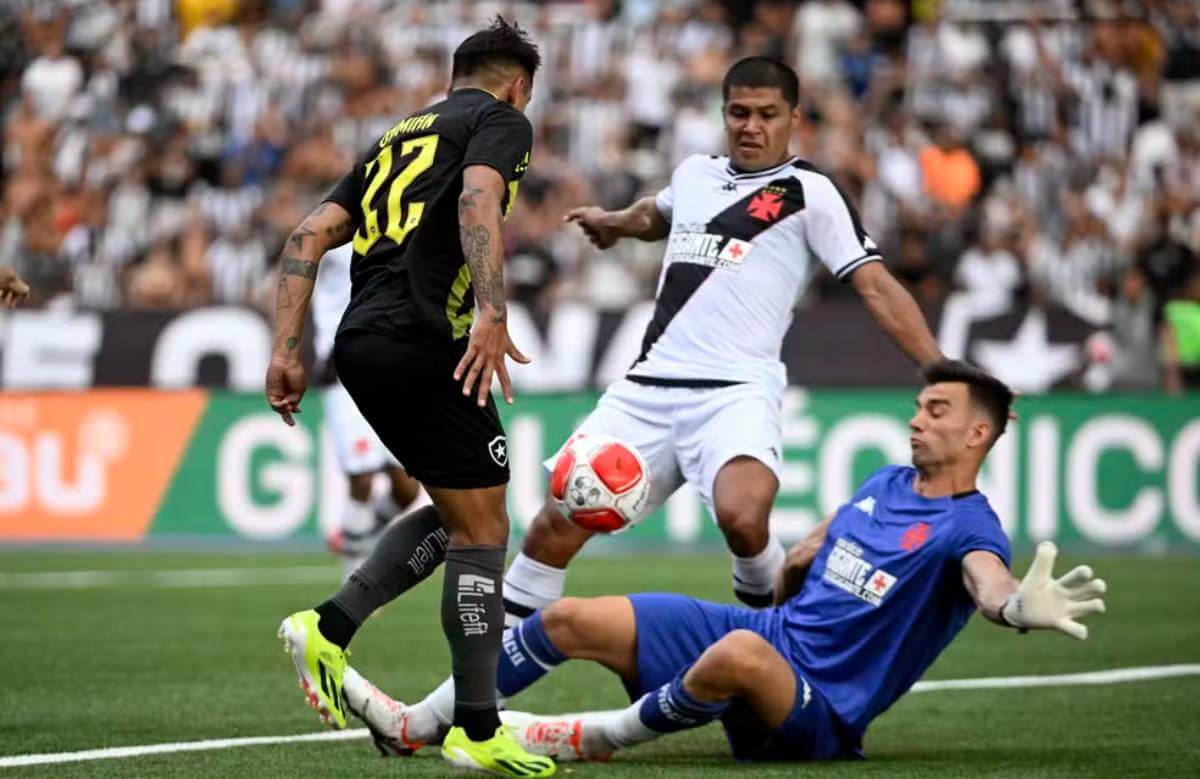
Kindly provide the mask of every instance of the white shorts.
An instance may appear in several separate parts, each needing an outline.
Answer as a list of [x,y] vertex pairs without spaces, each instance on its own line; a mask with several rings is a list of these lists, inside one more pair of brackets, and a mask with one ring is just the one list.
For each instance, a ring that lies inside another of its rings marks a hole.
[[350,395],[339,381],[323,390],[324,412],[325,418],[341,469],[345,474],[352,475],[378,472],[386,467],[399,466],[398,462],[387,449],[358,409]]
[[[651,510],[662,504],[686,481],[696,489],[711,512],[715,479],[722,466],[738,456],[750,456],[762,462],[779,478],[781,474],[782,432],[781,392],[751,383],[704,389],[650,386],[623,379],[609,386],[595,408],[577,428],[575,434],[608,434],[638,448],[651,470]],[[562,448],[543,464],[551,471]]]

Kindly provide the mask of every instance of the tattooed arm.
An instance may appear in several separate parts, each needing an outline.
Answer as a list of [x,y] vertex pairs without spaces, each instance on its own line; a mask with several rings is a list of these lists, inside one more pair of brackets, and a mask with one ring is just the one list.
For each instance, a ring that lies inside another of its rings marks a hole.
[[504,179],[495,169],[486,165],[470,165],[463,171],[463,188],[458,205],[461,242],[480,316],[472,329],[467,350],[453,373],[456,380],[463,378],[463,395],[470,395],[478,380],[477,393],[478,405],[485,406],[494,373],[498,377],[506,401],[513,403],[513,395],[505,361],[506,355],[521,363],[530,362],[512,343],[507,331],[507,314],[503,274],[503,250],[501,205],[506,187]]
[[344,208],[335,203],[326,201],[320,204],[287,239],[282,253],[276,299],[275,331],[270,364],[266,380],[266,391],[268,403],[288,425],[295,425],[291,414],[300,412],[299,402],[306,389],[305,372],[300,362],[299,345],[319,262],[326,252],[349,241],[355,230],[355,221]]

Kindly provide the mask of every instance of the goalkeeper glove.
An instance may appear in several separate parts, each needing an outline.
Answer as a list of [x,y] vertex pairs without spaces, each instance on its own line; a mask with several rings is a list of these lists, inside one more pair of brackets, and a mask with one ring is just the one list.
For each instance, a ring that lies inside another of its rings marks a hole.
[[1105,604],[1101,597],[1106,591],[1106,583],[1101,579],[1094,578],[1093,570],[1085,565],[1078,566],[1060,578],[1052,580],[1051,575],[1058,548],[1051,542],[1045,541],[1038,545],[1033,563],[1018,588],[1006,601],[1001,610],[1001,617],[1009,624],[1022,630],[1033,629],[1056,629],[1076,639],[1086,640],[1089,629],[1074,618],[1105,611]]

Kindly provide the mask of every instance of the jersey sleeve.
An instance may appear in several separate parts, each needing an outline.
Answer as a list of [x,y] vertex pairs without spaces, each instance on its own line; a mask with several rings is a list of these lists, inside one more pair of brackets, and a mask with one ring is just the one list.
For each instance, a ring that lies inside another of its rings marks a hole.
[[702,158],[702,155],[690,155],[680,162],[673,171],[670,180],[666,186],[655,194],[655,205],[661,216],[668,222],[672,222],[674,199],[674,190],[681,173],[693,160]]
[[508,185],[520,179],[528,166],[533,140],[533,131],[529,120],[520,112],[497,103],[485,111],[468,142],[462,164],[464,168],[474,165],[486,165],[496,170]]
[[999,520],[992,511],[985,512],[974,512],[961,519],[961,529],[958,535],[954,552],[955,559],[960,560],[969,553],[975,551],[985,551],[993,553],[1003,561],[1005,565],[1011,567],[1011,550],[1010,543],[1002,528]]
[[838,187],[828,178],[823,175],[815,179],[815,186],[806,187],[805,206],[808,212],[806,239],[811,250],[838,280],[845,281],[858,268],[870,262],[882,260],[877,245],[866,233],[861,224],[857,212]]
[[356,163],[354,167],[334,188],[325,198],[323,202],[331,202],[340,206],[352,215],[357,215],[361,218],[359,212],[362,196],[365,188],[363,179],[364,166]]
[[655,196],[655,205],[661,216],[670,223],[672,218],[673,206],[673,194],[671,185],[670,184],[658,192]]

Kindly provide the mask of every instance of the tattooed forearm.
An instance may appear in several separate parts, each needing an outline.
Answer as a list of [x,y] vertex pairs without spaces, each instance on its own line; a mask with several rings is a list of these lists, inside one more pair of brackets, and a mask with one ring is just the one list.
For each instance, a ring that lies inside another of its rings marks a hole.
[[286,255],[282,259],[276,293],[276,328],[275,349],[278,355],[280,345],[284,354],[293,354],[298,348],[309,296],[313,287],[313,279],[316,274],[316,263],[299,260]]
[[502,278],[498,272],[498,264],[493,262],[492,231],[483,224],[460,226],[460,237],[463,248],[465,261],[469,268],[476,299],[480,305],[490,307],[493,321],[504,321],[506,314],[506,305]]
[[471,209],[477,207],[479,196],[484,194],[485,190],[468,182],[464,184],[464,188],[460,196],[458,206],[458,211],[460,219]]
[[353,218],[349,216],[342,220],[330,223],[330,217],[318,218],[326,209],[329,203],[323,203],[289,236],[288,246],[296,251],[303,251],[307,239],[317,236],[319,231],[333,245],[340,245],[351,239],[356,229],[356,224]]
[[286,274],[280,272],[276,293],[276,308],[280,311],[291,308],[293,304],[293,298],[288,283]]
[[287,242],[298,251],[302,249],[304,240],[315,235],[313,231],[307,227],[307,220],[291,234]]
[[333,225],[325,228],[325,233],[327,237],[340,244],[350,239],[353,235],[355,228],[353,220],[348,219]]
[[303,277],[309,279],[315,279],[317,275],[317,263],[315,262],[300,260],[286,255],[282,258],[281,273],[281,282],[283,281],[282,277],[287,275]]
[[292,360],[298,359],[304,323],[318,270],[318,265],[327,251],[348,241],[355,228],[355,217],[345,208],[336,203],[324,202],[316,207],[300,225],[288,236],[280,258],[276,297],[275,335],[272,348],[273,358]]
[[500,205],[493,193],[466,180],[458,205],[460,228],[460,238],[465,260],[471,275],[471,282],[476,300],[480,307],[490,309],[489,316],[493,322],[503,322],[506,318],[506,304],[503,280],[503,258]]

